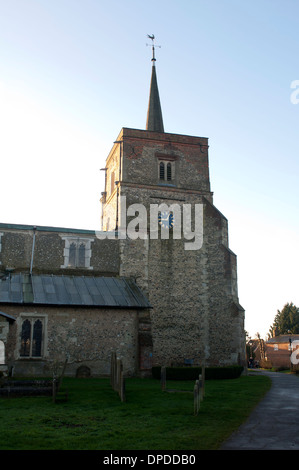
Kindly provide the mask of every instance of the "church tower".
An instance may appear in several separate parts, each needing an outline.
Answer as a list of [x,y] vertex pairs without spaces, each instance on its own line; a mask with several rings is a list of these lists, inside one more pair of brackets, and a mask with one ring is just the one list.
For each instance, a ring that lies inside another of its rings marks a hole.
[[153,44],[152,71],[146,126],[146,130],[122,128],[106,160],[106,186],[102,198],[102,229],[119,238],[120,276],[133,278],[147,296],[152,307],[150,313],[144,320],[144,332],[139,345],[139,357],[140,369],[148,367],[149,361],[152,365],[191,364],[198,365],[204,361],[208,365],[245,364],[244,310],[239,303],[237,285],[237,266],[235,254],[228,247],[228,221],[213,204],[213,196],[210,185],[207,138],[165,132],[157,81],[155,49]]

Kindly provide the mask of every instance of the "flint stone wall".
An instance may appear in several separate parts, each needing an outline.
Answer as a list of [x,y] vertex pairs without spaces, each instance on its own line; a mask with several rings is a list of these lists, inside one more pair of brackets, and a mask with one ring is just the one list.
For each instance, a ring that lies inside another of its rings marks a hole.
[[[119,309],[75,308],[64,307],[58,308],[42,306],[37,307],[29,306],[5,306],[6,312],[16,318],[16,322],[10,327],[9,339],[6,352],[8,365],[14,365],[14,376],[20,376],[24,375],[51,376],[53,368],[53,361],[64,362],[66,355],[68,360],[65,376],[75,376],[78,368],[82,366],[89,367],[92,376],[104,376],[110,373],[111,352],[116,351],[118,356],[123,360],[125,375],[135,375],[138,371],[138,344],[139,312],[134,310]],[[34,359],[19,357],[22,319],[28,317],[44,318],[44,330],[43,357]]]

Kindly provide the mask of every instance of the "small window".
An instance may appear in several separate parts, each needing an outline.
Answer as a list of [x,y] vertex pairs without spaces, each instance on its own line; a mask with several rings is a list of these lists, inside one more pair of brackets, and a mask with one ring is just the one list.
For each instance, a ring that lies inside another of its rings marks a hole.
[[86,238],[68,237],[62,237],[65,241],[64,256],[64,263],[60,268],[84,268],[93,269],[90,265],[91,255],[91,244],[93,241],[93,239]]
[[274,351],[278,351],[278,344],[274,344]]
[[159,161],[158,172],[158,176],[160,181],[166,181],[170,182],[174,180],[174,162],[166,161]]
[[85,267],[85,244],[83,243],[79,244],[74,242],[70,244],[69,253],[69,266],[72,267]]
[[23,321],[22,325],[21,334],[21,338],[20,357],[42,357],[42,347],[43,327],[43,323],[41,319],[32,318],[28,318]]

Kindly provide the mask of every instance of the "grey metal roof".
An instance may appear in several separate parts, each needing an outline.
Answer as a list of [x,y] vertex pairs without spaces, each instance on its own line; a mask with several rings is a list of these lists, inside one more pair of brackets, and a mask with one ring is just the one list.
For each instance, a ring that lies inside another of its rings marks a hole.
[[134,281],[130,279],[110,277],[71,276],[49,275],[31,275],[19,273],[11,275],[4,279],[0,280],[0,303],[27,304],[62,305],[127,308],[149,308],[151,307],[147,299]]

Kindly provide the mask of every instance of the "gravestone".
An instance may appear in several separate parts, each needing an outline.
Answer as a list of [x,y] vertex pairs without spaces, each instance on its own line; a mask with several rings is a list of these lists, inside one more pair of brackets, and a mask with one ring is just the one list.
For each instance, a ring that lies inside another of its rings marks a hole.
[[117,357],[115,352],[112,352],[111,357],[111,362],[110,381],[112,388],[117,392],[120,397],[120,398],[123,403],[126,399],[125,394],[125,380],[122,361]]
[[86,378],[91,376],[91,371],[89,367],[84,365],[83,365],[79,367],[78,368],[76,372],[76,378]]

